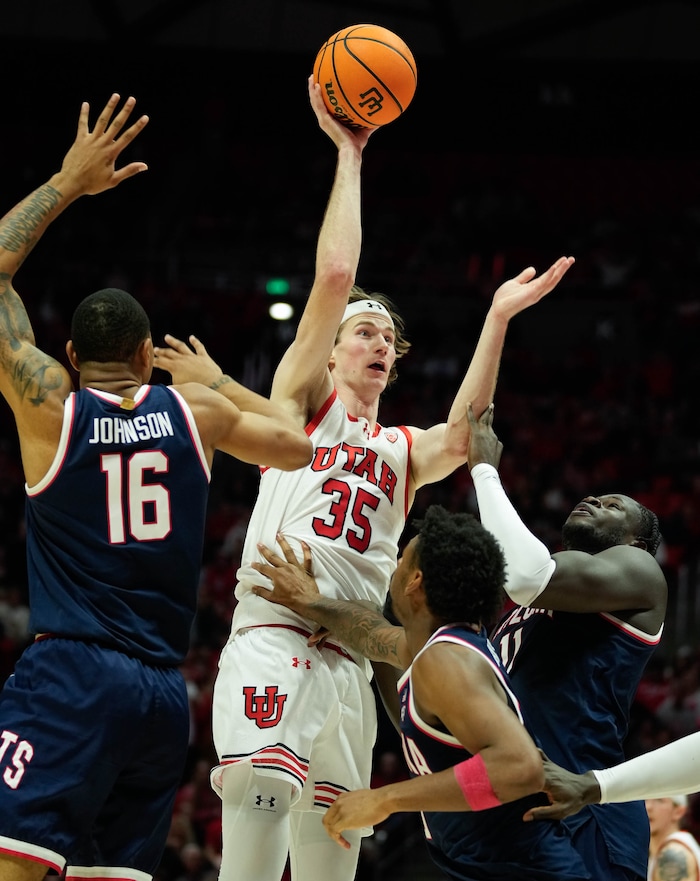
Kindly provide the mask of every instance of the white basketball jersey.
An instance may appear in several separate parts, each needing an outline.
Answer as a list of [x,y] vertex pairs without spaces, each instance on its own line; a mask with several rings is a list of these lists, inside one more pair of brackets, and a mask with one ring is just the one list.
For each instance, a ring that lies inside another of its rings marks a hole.
[[368,421],[350,416],[335,391],[306,429],[314,445],[313,460],[304,468],[289,472],[268,468],[262,472],[258,497],[248,526],[236,591],[238,603],[233,616],[232,634],[243,628],[265,624],[285,624],[312,630],[314,625],[284,607],[270,603],[250,592],[251,585],[270,585],[266,579],[249,566],[249,562],[262,560],[256,546],[259,542],[279,552],[275,534],[281,533],[289,540],[301,561],[300,539],[311,547],[313,571],[321,593],[332,598],[368,600],[383,605],[391,575],[396,567],[398,546],[409,510],[408,487],[411,435],[405,427],[385,428],[377,425],[371,437]]

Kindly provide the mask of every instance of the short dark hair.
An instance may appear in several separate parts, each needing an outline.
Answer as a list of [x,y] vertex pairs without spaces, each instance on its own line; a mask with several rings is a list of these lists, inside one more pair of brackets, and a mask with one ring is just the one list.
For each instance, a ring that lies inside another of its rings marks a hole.
[[89,295],[78,306],[73,315],[71,326],[71,337],[76,356],[80,362],[128,362],[135,354],[140,344],[150,336],[150,322],[145,311],[135,298],[125,291],[115,288],[106,288]]
[[[350,303],[368,299],[376,300],[386,307],[394,323],[396,360],[390,370],[387,383],[387,388],[394,383],[398,376],[396,362],[408,352],[411,346],[410,342],[405,336],[405,322],[396,310],[395,304],[385,295],[377,292],[368,293],[358,285],[353,285],[348,301]],[[337,344],[340,332],[340,327],[336,339]]]
[[450,513],[439,505],[430,505],[422,519],[415,524],[420,529],[416,546],[417,563],[422,573],[427,602],[431,612],[445,623],[457,622],[482,623],[488,628],[495,622],[503,607],[505,596],[504,589],[506,564],[503,552],[495,537],[471,513]]

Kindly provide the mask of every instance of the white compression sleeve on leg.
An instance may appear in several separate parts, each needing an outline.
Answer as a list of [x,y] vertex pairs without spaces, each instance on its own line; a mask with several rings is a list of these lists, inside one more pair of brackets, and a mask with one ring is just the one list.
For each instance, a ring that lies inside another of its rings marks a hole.
[[601,790],[601,803],[624,802],[649,798],[662,798],[680,794],[688,794],[700,791],[700,732],[696,732],[608,769],[593,771]]
[[544,590],[556,568],[556,564],[546,546],[530,532],[523,523],[503,489],[497,470],[489,464],[479,463],[471,470],[482,524],[494,535],[501,545],[506,559],[506,592],[517,605],[529,606]]
[[351,845],[349,849],[340,846],[328,835],[323,824],[323,814],[311,811],[290,811],[292,835],[290,849],[290,864],[292,881],[314,881],[319,878],[325,881],[353,881],[358,876],[358,866],[361,844],[361,830],[344,830],[342,834]]
[[287,780],[257,774],[248,762],[225,769],[222,784],[222,854],[218,881],[249,881],[279,881],[283,874],[288,853],[290,837],[289,811],[293,788]]

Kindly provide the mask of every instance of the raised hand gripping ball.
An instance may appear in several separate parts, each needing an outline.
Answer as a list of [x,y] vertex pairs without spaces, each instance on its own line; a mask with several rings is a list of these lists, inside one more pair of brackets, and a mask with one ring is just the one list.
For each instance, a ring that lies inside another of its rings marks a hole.
[[359,24],[342,29],[328,39],[318,52],[313,67],[314,80],[321,85],[323,97],[328,109],[347,125],[375,128],[393,121],[405,111],[414,96],[417,83],[417,70],[414,58],[406,43],[393,32],[383,27],[369,24]]

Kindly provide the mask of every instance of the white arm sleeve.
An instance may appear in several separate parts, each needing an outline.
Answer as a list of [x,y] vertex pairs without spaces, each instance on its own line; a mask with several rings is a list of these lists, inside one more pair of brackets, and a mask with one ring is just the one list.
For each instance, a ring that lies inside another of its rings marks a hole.
[[489,464],[479,463],[471,470],[482,524],[496,537],[502,547],[506,561],[506,591],[511,599],[520,606],[529,606],[542,593],[555,571],[556,564],[546,546],[529,531],[520,518],[504,491],[497,470]]
[[700,732],[695,732],[666,745],[607,769],[592,771],[602,789],[600,803],[624,802],[649,798],[661,798],[693,793],[700,791]]

